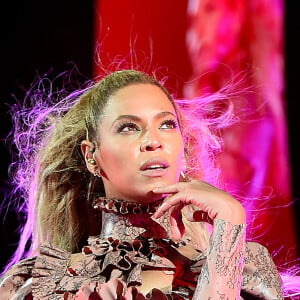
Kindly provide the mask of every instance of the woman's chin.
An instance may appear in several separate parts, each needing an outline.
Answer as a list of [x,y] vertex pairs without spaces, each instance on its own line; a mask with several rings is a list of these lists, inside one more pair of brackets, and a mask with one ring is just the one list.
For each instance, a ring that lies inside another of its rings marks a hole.
[[149,189],[152,190],[159,187],[162,187],[174,184],[178,182],[179,180],[179,178],[173,178],[167,177],[169,178],[157,178],[150,183],[148,185]]
[[148,192],[147,195],[147,200],[146,200],[148,203],[156,201],[165,197],[165,195],[163,194],[156,194],[152,192],[152,190]]

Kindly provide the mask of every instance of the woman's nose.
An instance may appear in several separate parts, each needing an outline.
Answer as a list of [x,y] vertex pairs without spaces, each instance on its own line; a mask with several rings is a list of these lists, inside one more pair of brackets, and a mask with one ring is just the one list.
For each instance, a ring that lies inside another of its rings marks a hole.
[[153,137],[148,137],[142,140],[140,148],[142,152],[149,151],[154,151],[162,147],[161,143],[158,138],[156,138],[152,136]]

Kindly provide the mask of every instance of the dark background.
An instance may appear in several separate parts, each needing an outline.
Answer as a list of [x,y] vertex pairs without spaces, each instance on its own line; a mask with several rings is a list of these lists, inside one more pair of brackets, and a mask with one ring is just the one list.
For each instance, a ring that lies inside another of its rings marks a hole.
[[[0,137],[1,141],[0,188],[1,196],[0,203],[7,196],[10,190],[7,171],[10,160],[10,154],[5,140],[11,128],[11,121],[7,104],[15,102],[14,97],[22,99],[34,80],[38,76],[48,73],[50,79],[67,70],[71,70],[75,64],[82,75],[82,84],[85,78],[91,78],[92,74],[93,46],[93,19],[94,13],[92,0],[79,1],[61,0],[49,0],[43,1],[29,0],[27,1],[2,1],[7,3],[1,7],[1,41],[0,100],[0,120],[1,124]],[[4,200],[0,218],[0,270],[14,250],[17,241],[16,229],[22,218],[19,214],[7,209]]]
[[[14,97],[21,99],[37,75],[48,73],[55,75],[70,69],[75,65],[82,74],[82,84],[88,78],[92,78],[93,48],[93,29],[94,5],[92,0],[78,1],[62,0],[64,1],[48,0],[41,1],[32,0],[1,4],[1,48],[0,95],[0,120],[1,124],[0,137],[1,162],[0,167],[0,203],[3,203],[0,218],[0,270],[14,249],[17,242],[17,236],[16,229],[21,220],[21,216],[10,210],[5,209],[7,204],[4,200],[10,191],[7,169],[11,160],[8,148],[5,140],[11,128],[11,123],[8,104],[15,102]],[[297,4],[287,0],[286,8],[285,29],[286,49],[285,53],[286,67],[285,75],[286,83],[286,110],[288,125],[289,142],[292,182],[295,213],[297,221],[297,228],[299,228],[299,209],[300,185],[296,183],[300,177],[300,157],[298,141],[298,134],[300,130],[299,75],[300,66],[298,57],[300,52],[298,40],[300,24],[299,18],[295,13]]]
[[285,91],[287,124],[288,128],[288,137],[290,161],[291,179],[292,192],[294,204],[294,211],[298,245],[298,257],[300,257],[300,139],[300,94],[299,96],[300,79],[299,75],[300,67],[299,57],[300,51],[299,37],[300,21],[298,13],[297,4],[290,1],[285,1],[285,71],[285,83],[286,87]]

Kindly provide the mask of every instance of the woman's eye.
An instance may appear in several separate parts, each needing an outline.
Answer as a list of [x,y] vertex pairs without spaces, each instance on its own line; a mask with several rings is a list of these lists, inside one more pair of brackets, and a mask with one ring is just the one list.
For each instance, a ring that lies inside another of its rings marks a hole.
[[165,121],[161,124],[160,129],[173,129],[178,127],[178,125],[177,121],[173,120],[167,120]]
[[139,128],[135,123],[129,122],[122,124],[119,126],[117,131],[120,133],[127,132],[139,131]]

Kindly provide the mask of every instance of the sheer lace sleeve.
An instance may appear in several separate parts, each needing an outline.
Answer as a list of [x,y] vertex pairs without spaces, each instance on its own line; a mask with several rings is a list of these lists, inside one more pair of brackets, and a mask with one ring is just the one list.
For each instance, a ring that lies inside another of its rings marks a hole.
[[245,224],[239,225],[232,225],[230,222],[218,219],[214,219],[214,229],[210,239],[209,247],[207,250],[207,260],[198,279],[196,290],[193,299],[218,299],[222,300],[229,299],[240,299],[240,295],[244,262],[245,248]]
[[260,299],[264,299],[269,300],[277,299],[278,300],[283,299],[281,283],[281,279],[279,275],[278,271],[267,249],[263,246],[257,243],[249,242],[246,246],[245,258],[244,262],[243,280],[242,284],[243,294],[247,295],[250,294]]
[[25,259],[21,261],[17,264],[13,266],[1,277],[0,282],[0,290],[1,300],[15,300],[32,299],[31,294],[31,287],[32,277],[31,275],[35,260],[35,258],[28,258],[30,259]]

